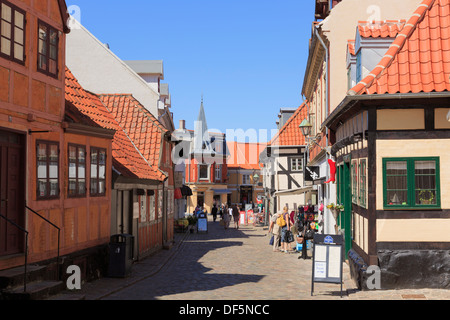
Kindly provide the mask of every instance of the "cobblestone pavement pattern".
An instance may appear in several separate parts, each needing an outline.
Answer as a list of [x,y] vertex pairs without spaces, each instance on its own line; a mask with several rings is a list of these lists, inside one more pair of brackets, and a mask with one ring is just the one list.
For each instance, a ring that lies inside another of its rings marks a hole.
[[450,299],[450,290],[436,289],[358,291],[350,278],[348,266],[344,262],[344,297],[340,298],[340,285],[316,283],[313,296],[311,296],[311,276],[312,260],[298,259],[298,253],[285,254],[272,252],[266,227],[242,226],[237,230],[232,227],[226,231],[218,222],[209,221],[207,233],[196,233],[176,234],[174,247],[170,250],[164,250],[148,258],[133,265],[131,276],[121,279],[103,278],[94,282],[83,284],[82,290],[75,293],[64,293],[50,299],[72,299],[82,296],[83,299],[90,300],[102,299],[107,300],[308,300],[312,299],[329,300],[396,300],[413,299],[446,300]]

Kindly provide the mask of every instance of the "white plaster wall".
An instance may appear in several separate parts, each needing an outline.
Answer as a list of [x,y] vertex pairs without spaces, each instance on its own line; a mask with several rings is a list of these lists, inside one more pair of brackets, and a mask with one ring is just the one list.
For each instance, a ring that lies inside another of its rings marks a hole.
[[66,37],[66,64],[84,88],[97,94],[131,94],[148,110],[158,119],[158,107],[159,93],[150,87],[146,81],[139,76],[102,43],[86,29],[77,22],[73,22],[74,27]]

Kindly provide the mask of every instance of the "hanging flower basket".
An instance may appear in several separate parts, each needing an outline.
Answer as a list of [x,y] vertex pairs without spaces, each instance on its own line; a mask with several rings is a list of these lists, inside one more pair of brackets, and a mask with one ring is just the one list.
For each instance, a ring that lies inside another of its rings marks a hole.
[[[328,207],[326,208],[330,209],[336,222],[337,223],[339,215],[341,211],[344,211],[344,206],[342,205],[336,205],[333,203],[330,204],[326,206]],[[335,231],[337,235],[338,233],[338,227],[336,223],[335,225]]]

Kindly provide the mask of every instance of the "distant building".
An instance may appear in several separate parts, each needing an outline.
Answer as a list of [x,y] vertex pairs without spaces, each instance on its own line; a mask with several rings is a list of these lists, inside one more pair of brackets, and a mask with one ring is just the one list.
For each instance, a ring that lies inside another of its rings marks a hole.
[[228,180],[227,184],[231,194],[230,200],[232,204],[237,204],[243,208],[248,204],[256,205],[263,200],[264,195],[259,156],[267,144],[257,143],[227,142],[228,152],[229,155],[227,159],[228,175]]
[[184,162],[185,170],[185,183],[192,191],[193,195],[187,198],[186,212],[192,214],[194,210],[197,206],[203,206],[210,213],[214,204],[219,205],[229,203],[231,192],[228,188],[227,183],[227,157],[226,138],[225,134],[209,132],[208,129],[204,107],[202,99],[198,118],[194,126],[195,130],[187,130],[183,127],[173,132],[173,139],[178,141],[177,154],[178,159]]

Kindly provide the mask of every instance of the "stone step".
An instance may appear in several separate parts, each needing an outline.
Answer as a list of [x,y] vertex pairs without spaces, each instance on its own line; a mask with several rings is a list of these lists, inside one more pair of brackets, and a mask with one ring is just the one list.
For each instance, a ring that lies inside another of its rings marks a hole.
[[[0,290],[6,289],[22,285],[23,287],[24,279],[24,275],[25,269],[23,265],[19,267],[13,268],[0,271]],[[27,268],[27,283],[39,280],[43,280],[46,275],[46,266],[28,265]]]
[[36,281],[27,284],[25,293],[23,290],[23,286],[19,286],[9,289],[2,291],[2,298],[5,300],[41,300],[58,293],[65,289],[65,284],[61,281]]

